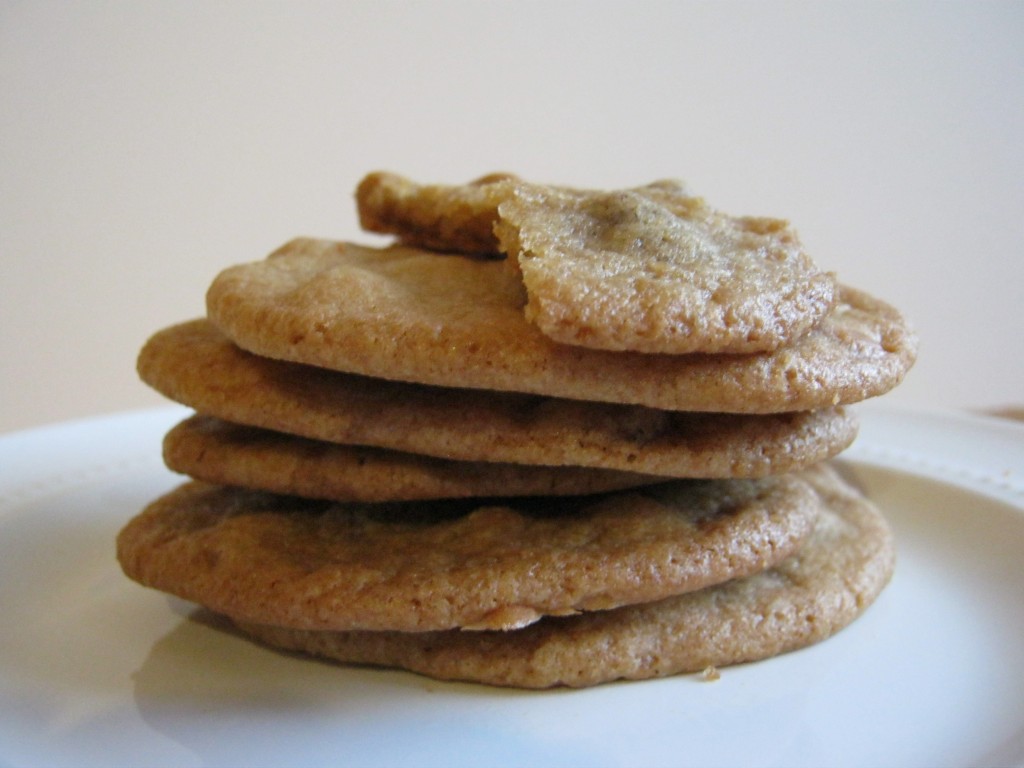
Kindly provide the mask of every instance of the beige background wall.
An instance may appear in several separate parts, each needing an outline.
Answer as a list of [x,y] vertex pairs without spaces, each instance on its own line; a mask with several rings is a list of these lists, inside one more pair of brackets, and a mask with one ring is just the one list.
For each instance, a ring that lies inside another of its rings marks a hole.
[[540,180],[587,186],[633,185],[668,176],[683,177],[713,204],[728,211],[789,217],[820,264],[907,310],[923,337],[921,361],[890,402],[926,408],[989,408],[1024,402],[1021,301],[1024,272],[1024,3],[542,2],[4,2],[0,10],[0,431],[163,403],[134,378],[134,354],[151,331],[202,312],[204,287],[221,267],[260,257],[296,234],[371,240],[357,229],[350,193],[365,171],[384,167],[427,181],[458,182],[498,168]]

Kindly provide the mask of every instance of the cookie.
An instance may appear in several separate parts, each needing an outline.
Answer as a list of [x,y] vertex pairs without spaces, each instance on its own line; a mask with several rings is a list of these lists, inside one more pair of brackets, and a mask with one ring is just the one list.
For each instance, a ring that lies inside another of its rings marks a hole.
[[612,192],[586,192],[519,183],[512,186],[512,194],[500,204],[496,230],[502,249],[519,264],[527,293],[526,318],[554,341],[599,349],[671,354],[702,353],[747,353],[774,350],[803,336],[832,310],[838,295],[834,276],[820,270],[804,250],[794,230],[784,220],[730,216],[711,208],[702,199],[662,186]]
[[228,421],[335,443],[372,446],[451,459],[539,465],[585,466],[669,477],[749,477],[782,472],[816,463],[843,450],[856,437],[857,420],[842,408],[768,415],[744,415],[668,412],[645,407],[570,400],[523,394],[434,387],[362,377],[265,358],[241,350],[208,322],[200,320],[169,327],[151,337],[137,358],[141,379],[168,397],[205,414]]
[[494,685],[534,688],[557,686],[585,687],[618,679],[656,678],[763,659],[810,645],[839,632],[865,611],[889,581],[894,566],[895,552],[891,532],[878,510],[828,468],[820,467],[804,475],[814,486],[825,507],[813,533],[796,554],[768,571],[665,600],[576,616],[546,619],[518,631],[470,633],[454,631],[425,633],[304,631],[236,621],[242,629],[269,645],[347,662],[404,668],[439,679],[476,681]]
[[371,232],[396,235],[403,243],[424,248],[465,253],[499,255],[497,239],[493,231],[497,216],[498,204],[507,193],[505,183],[515,179],[513,175],[496,173],[488,175],[464,185],[421,185],[393,173],[375,172],[367,175],[358,185],[355,196],[361,226]]
[[819,511],[818,499],[807,484],[788,476],[752,480],[680,481],[594,496],[458,502],[452,500],[379,505],[327,503],[191,482],[158,499],[124,527],[117,538],[117,556],[126,574],[134,580],[245,621],[300,629],[428,631],[442,629],[515,629],[534,622],[544,615],[561,615],[654,600],[763,570],[794,552],[810,532]]
[[854,402],[886,392],[900,382],[916,356],[916,337],[896,309],[859,291],[843,287],[836,310],[794,344],[773,352],[739,355],[657,355],[589,349],[554,342],[526,320],[522,309],[526,299],[521,279],[499,261],[398,247],[377,249],[331,241],[300,239],[285,245],[266,260],[230,267],[215,278],[207,293],[208,318],[238,345],[260,355],[365,375],[441,386],[506,390],[577,399],[637,404],[665,410],[758,413],[808,410]]
[[551,467],[489,462],[454,461],[383,449],[333,444],[230,423],[207,416],[192,416],[174,427],[166,436],[163,443],[165,464],[173,470],[210,483],[239,486],[316,499],[374,502],[448,498],[590,494],[661,482],[665,479],[631,472],[573,467]]
[[802,248],[797,235],[787,222],[777,219],[730,216],[712,208],[677,182],[665,181],[633,189],[604,192],[526,183],[511,176],[496,174],[465,185],[421,185],[394,174],[373,173],[361,181],[355,196],[362,226],[370,231],[396,234],[403,243],[444,251],[508,254],[521,271],[527,294],[526,317],[555,341],[595,348],[672,354],[769,351],[794,340],[816,324],[833,308],[838,294],[834,276],[820,270]]

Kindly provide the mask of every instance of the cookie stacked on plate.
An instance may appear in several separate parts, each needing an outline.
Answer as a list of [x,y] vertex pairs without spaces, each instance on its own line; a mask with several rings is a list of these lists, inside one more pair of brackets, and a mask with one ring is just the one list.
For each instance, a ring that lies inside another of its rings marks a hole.
[[139,354],[139,375],[159,392],[197,411],[164,438],[165,462],[194,479],[150,505],[118,535],[118,558],[130,578],[220,612],[263,642],[348,662],[401,667],[435,677],[523,687],[586,686],[620,678],[656,677],[764,658],[823,639],[858,617],[887,583],[893,566],[892,538],[882,516],[826,463],[854,440],[857,423],[844,407],[897,385],[914,361],[917,342],[898,311],[816,268],[785,221],[727,216],[671,181],[607,193],[537,185],[499,174],[463,186],[424,186],[380,172],[364,179],[356,194],[363,227],[398,238],[385,248],[313,239],[296,239],[261,261],[227,268],[208,287],[208,316],[163,330]]

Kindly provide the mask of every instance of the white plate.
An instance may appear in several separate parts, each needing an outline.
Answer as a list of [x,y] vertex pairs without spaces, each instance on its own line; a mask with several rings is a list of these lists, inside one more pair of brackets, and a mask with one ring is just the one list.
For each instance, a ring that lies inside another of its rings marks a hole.
[[13,766],[388,765],[657,765],[916,766],[1024,763],[1024,427],[991,419],[905,412],[863,407],[863,432],[845,460],[853,475],[889,514],[898,535],[900,558],[895,580],[863,618],[823,644],[769,661],[723,670],[721,680],[706,683],[694,675],[656,681],[614,684],[583,691],[522,692],[436,682],[402,672],[346,668],[271,652],[214,625],[191,606],[128,582],[114,563],[113,539],[122,524],[152,498],[179,482],[159,462],[159,438],[184,411],[169,408],[62,425],[0,437],[0,764]]

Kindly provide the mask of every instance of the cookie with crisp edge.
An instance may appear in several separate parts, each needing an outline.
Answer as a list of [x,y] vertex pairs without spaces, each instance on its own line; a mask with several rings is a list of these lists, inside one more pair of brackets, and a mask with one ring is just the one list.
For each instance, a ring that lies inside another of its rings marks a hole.
[[664,482],[664,478],[622,471],[565,466],[559,467],[489,462],[456,461],[378,448],[329,443],[196,415],[181,422],[169,431],[163,441],[163,457],[168,468],[204,482],[253,488],[281,494],[328,500],[375,502],[451,498],[590,494]]
[[819,511],[818,499],[806,484],[787,475],[753,480],[679,481],[593,496],[423,502],[374,505],[319,502],[191,481],[156,500],[122,529],[117,538],[117,557],[125,573],[138,582],[246,621],[303,629],[424,631],[442,629],[516,629],[544,616],[605,609],[663,598],[765,569],[793,553],[811,531]]
[[577,399],[636,404],[667,410],[758,413],[808,410],[854,402],[886,392],[900,382],[916,356],[916,337],[896,309],[860,291],[844,288],[837,309],[793,345],[773,352],[743,355],[655,355],[590,349],[555,343],[526,320],[521,309],[525,301],[521,280],[501,262],[400,247],[377,249],[331,241],[300,239],[287,244],[265,260],[228,268],[217,276],[207,292],[208,318],[238,345],[259,355],[375,377],[442,386],[514,391]]
[[851,412],[838,408],[780,414],[745,415],[669,412],[638,406],[569,400],[523,394],[435,387],[362,377],[265,358],[241,350],[208,322],[198,319],[157,332],[141,349],[137,367],[143,380],[163,394],[202,413],[230,421],[334,443],[377,446],[405,452],[459,460],[605,468],[670,477],[712,477],[757,476],[788,471],[831,457],[849,445],[857,433],[857,420]]
[[755,661],[804,648],[836,634],[864,613],[888,583],[894,568],[895,550],[891,532],[880,511],[826,467],[804,473],[826,504],[814,532],[796,554],[770,570],[699,591],[656,602],[570,617],[548,618],[515,632],[467,632],[397,633],[300,631],[236,620],[241,629],[270,646],[345,662],[403,668],[438,679],[471,681],[524,688],[585,687],[616,680],[656,678]]

